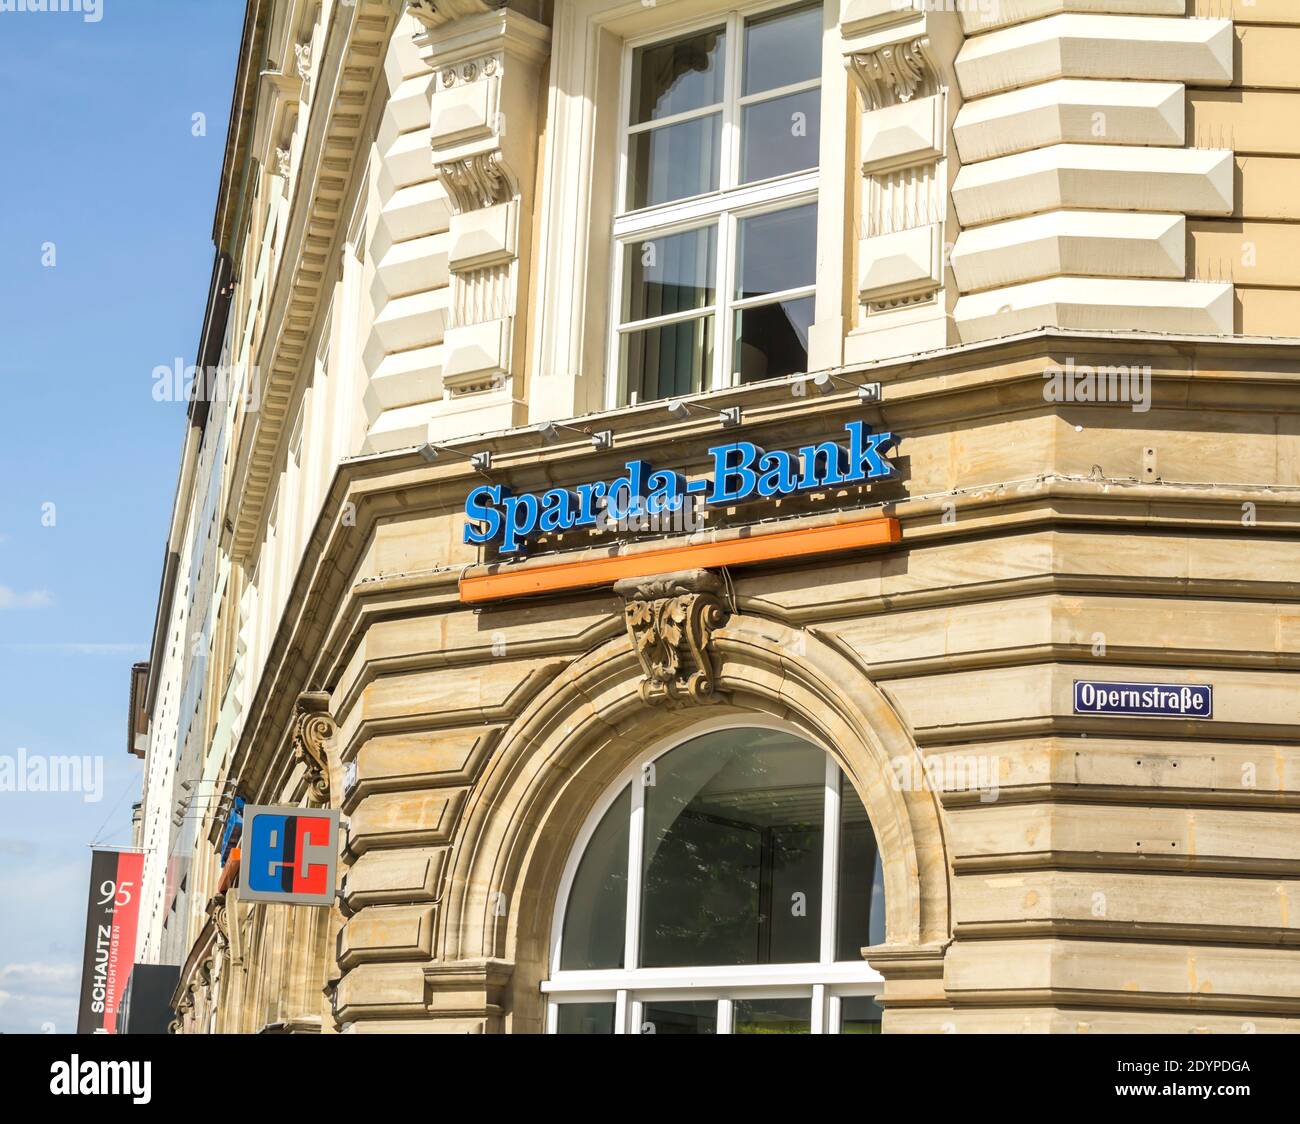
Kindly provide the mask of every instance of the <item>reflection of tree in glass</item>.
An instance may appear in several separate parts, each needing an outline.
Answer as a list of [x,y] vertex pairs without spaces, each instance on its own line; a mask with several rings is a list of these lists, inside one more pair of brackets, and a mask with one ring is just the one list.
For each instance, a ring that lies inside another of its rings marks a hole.
[[[657,785],[648,792],[648,805],[641,964],[648,967],[694,964],[753,964],[790,959],[815,959],[821,852],[821,788],[803,783],[810,770],[797,768],[806,750],[815,771],[824,767],[819,749],[801,745],[789,753],[756,753],[751,730],[749,745],[732,744],[722,752],[715,739],[703,754],[686,745],[660,762]],[[790,912],[789,885],[806,894],[807,902],[796,941],[791,942],[784,916]],[[772,761],[784,767],[782,780],[772,776]],[[775,886],[783,888],[780,898],[773,900]]]
[[811,1006],[809,999],[775,999],[737,1000],[734,1005],[734,1034],[809,1034],[811,1030],[810,1018]]

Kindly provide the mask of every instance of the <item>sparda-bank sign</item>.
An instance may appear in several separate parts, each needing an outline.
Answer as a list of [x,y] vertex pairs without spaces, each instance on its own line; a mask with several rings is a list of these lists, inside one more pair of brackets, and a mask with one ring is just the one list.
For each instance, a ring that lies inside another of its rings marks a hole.
[[892,432],[873,433],[860,421],[846,422],[847,445],[830,440],[800,447],[797,451],[766,451],[752,442],[740,441],[710,448],[711,474],[688,482],[681,472],[655,469],[644,459],[625,463],[626,474],[613,481],[589,481],[576,486],[515,495],[505,485],[491,484],[475,488],[466,496],[464,542],[476,545],[497,544],[502,554],[517,554],[537,535],[645,517],[658,517],[681,510],[688,496],[701,498],[707,507],[733,506],[751,501],[778,498],[892,477],[896,471],[884,454],[897,440]]

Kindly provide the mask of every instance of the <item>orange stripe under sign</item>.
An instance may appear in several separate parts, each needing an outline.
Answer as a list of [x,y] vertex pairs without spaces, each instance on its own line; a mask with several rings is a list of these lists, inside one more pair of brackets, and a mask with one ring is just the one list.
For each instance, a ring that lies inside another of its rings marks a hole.
[[800,528],[731,539],[650,550],[612,557],[515,566],[496,565],[465,573],[459,584],[460,601],[472,603],[610,585],[618,580],[693,569],[742,566],[783,559],[798,558],[891,544],[901,540],[898,519],[886,517],[825,526]]

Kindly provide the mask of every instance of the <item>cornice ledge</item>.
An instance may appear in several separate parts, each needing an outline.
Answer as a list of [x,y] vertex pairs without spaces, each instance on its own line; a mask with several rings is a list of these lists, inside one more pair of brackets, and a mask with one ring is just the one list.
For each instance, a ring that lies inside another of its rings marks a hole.
[[512,961],[496,958],[479,958],[453,961],[434,961],[423,965],[422,970],[426,981],[432,986],[457,988],[469,983],[490,986],[500,986],[507,982],[513,973],[515,965]]
[[516,967],[512,961],[489,957],[455,961],[436,961],[425,964],[422,969],[425,983],[427,1012],[442,1018],[495,1018],[502,1014],[506,991]]
[[[231,549],[236,558],[246,560],[255,548],[265,503],[274,479],[273,464],[287,424],[289,408],[305,356],[303,341],[295,338],[293,323],[307,318],[314,326],[325,289],[316,262],[335,245],[346,209],[336,204],[340,181],[346,193],[358,160],[365,160],[366,150],[355,124],[366,115],[356,101],[360,92],[367,108],[385,79],[381,59],[396,22],[396,11],[383,0],[357,0],[353,6],[334,6],[317,81],[334,78],[327,95],[312,98],[302,161],[290,209],[291,225],[275,275],[275,287],[257,365],[263,373],[263,394],[258,412],[244,422],[232,496],[237,506],[229,513],[233,527]],[[341,150],[351,152],[346,174],[337,167]]]
[[919,945],[882,945],[868,946],[861,949],[863,957],[871,967],[888,980],[899,979],[933,979],[942,977],[945,957],[952,940],[946,940],[940,943]]
[[425,37],[453,22],[474,17],[498,13],[527,18],[529,22],[540,22],[542,4],[528,0],[406,0],[406,11],[423,26]]
[[483,14],[499,10],[508,6],[508,0],[407,0],[406,10],[430,32],[452,21],[470,16]]

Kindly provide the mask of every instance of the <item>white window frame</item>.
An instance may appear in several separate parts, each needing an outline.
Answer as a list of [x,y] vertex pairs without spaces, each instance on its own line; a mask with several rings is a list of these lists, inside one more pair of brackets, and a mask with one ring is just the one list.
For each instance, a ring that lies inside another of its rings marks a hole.
[[[755,998],[811,998],[811,1033],[839,1033],[842,997],[881,995],[884,979],[865,961],[835,961],[835,944],[838,903],[838,853],[840,833],[840,765],[823,741],[792,725],[761,715],[711,719],[656,742],[611,784],[585,823],[566,862],[552,923],[549,978],[540,984],[546,1000],[546,1033],[557,1033],[559,1008],[563,1003],[598,1002],[615,1003],[614,1034],[639,1033],[645,1002],[680,1000],[716,1001],[718,1033],[731,1033],[734,1001]],[[710,733],[757,728],[792,735],[821,748],[826,755],[820,945],[819,961],[791,964],[656,968],[636,968],[639,954],[642,849],[644,836],[645,766],[688,742]],[[579,865],[601,821],[628,784],[631,788],[624,969],[564,970],[560,967],[565,913]]]
[[[734,313],[748,307],[816,296],[816,283],[747,299],[732,298],[739,219],[820,201],[820,159],[816,168],[740,185],[740,111],[744,106],[815,88],[824,93],[824,75],[747,96],[740,95],[744,21],[756,15],[806,6],[801,0],[766,0],[687,20],[623,42],[620,78],[617,195],[614,211],[606,373],[606,409],[634,404],[625,384],[621,342],[623,335],[645,327],[713,317],[715,324],[712,370],[702,392],[734,386]],[[635,210],[627,210],[631,135],[718,112],[715,106],[694,110],[631,126],[633,55],[637,49],[721,25],[726,27],[726,43],[719,190]],[[715,224],[718,230],[714,302],[695,310],[621,324],[625,260],[629,243]]]

